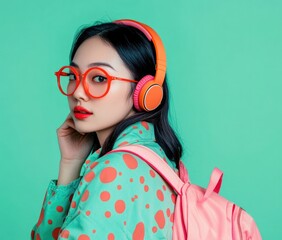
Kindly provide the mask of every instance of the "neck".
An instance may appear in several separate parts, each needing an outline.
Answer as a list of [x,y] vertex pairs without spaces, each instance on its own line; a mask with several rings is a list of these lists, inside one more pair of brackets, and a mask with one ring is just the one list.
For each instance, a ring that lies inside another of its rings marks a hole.
[[97,133],[97,136],[101,147],[103,147],[104,144],[106,140],[110,135],[113,131],[115,127],[116,126],[113,126],[106,129],[104,129],[100,131],[95,132]]

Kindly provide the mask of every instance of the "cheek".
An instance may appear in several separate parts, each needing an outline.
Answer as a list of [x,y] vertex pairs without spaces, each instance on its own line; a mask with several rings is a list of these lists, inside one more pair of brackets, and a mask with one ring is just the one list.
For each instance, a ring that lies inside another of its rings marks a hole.
[[68,105],[70,110],[74,110],[73,109],[77,104],[77,100],[72,96],[68,97],[67,98]]
[[[126,113],[133,107],[133,97],[128,95],[131,93],[131,89],[130,84],[116,84],[118,85],[113,85],[107,95],[103,98],[101,100],[99,104],[101,108],[102,109],[107,112],[111,111],[111,114],[115,114],[114,113],[118,115]],[[126,85],[124,86],[119,86],[121,85]]]
[[131,92],[131,87],[130,83],[126,82],[118,81],[113,81],[110,89],[108,95],[107,93],[107,97],[113,101],[119,99],[123,102],[128,102],[132,100],[132,96],[131,98],[129,95]]

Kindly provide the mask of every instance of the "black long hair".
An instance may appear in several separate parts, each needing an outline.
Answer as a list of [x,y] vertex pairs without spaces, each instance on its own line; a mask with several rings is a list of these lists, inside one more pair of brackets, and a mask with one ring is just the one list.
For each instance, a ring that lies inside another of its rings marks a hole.
[[[132,74],[133,79],[139,80],[146,75],[155,75],[155,65],[156,61],[155,54],[155,50],[153,45],[139,29],[126,25],[110,22],[108,23],[98,23],[91,26],[85,27],[79,31],[74,40],[70,54],[70,62],[71,62],[79,46],[87,39],[91,37],[97,36],[111,45],[117,52]],[[112,149],[117,138],[125,128],[139,121],[146,121],[152,123],[154,126],[156,141],[162,148],[169,159],[175,162],[177,167],[179,166],[179,161],[182,155],[182,146],[179,140],[171,126],[168,119],[169,107],[169,94],[166,77],[163,86],[163,98],[159,107],[150,112],[138,112],[132,116],[120,122],[115,128],[108,138],[106,139],[99,157],[101,157]],[[96,151],[100,146],[98,139],[96,134],[92,152]],[[136,84],[132,83],[130,96],[133,92]]]

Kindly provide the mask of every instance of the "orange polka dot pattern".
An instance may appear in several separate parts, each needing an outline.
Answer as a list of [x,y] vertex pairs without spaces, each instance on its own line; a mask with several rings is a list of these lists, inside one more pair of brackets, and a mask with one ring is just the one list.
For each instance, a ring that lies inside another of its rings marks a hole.
[[[130,239],[134,240],[157,239],[171,239],[172,235],[173,215],[175,203],[175,195],[169,185],[150,167],[137,156],[127,153],[111,153],[99,158],[100,148],[97,151],[89,156],[82,167],[80,177],[67,185],[56,186],[56,180],[51,181],[45,195],[42,208],[37,222],[32,229],[31,234],[31,239],[76,239],[80,240],[101,239],[113,240],[116,239]],[[114,145],[113,149],[130,144],[142,144],[152,149],[164,159],[175,170],[175,165],[166,157],[164,152],[156,142],[154,134],[154,128],[153,124],[143,121],[127,127],[120,135]]]

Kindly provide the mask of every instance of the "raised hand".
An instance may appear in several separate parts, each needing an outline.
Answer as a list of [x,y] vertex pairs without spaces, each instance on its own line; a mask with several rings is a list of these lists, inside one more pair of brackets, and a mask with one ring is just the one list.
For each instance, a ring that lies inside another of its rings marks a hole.
[[70,113],[64,122],[57,130],[57,134],[61,156],[60,165],[60,171],[58,180],[58,184],[66,184],[78,177],[82,165],[86,159],[90,152],[94,142],[94,133],[82,133],[78,132],[75,128],[74,122]]

